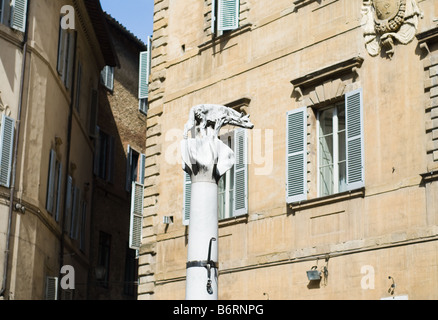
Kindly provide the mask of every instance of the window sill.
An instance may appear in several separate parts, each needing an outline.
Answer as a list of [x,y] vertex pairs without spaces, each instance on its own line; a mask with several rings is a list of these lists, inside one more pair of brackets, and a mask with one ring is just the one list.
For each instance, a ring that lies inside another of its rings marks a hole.
[[227,32],[219,36],[215,35],[209,40],[203,43],[198,46],[199,51],[203,51],[208,49],[213,46],[218,44],[224,41],[228,41],[228,40],[248,31],[250,31],[252,27],[252,24],[247,24],[243,25],[237,29]]
[[332,195],[311,199],[295,203],[288,204],[288,208],[292,211],[292,215],[299,211],[306,210],[312,208],[349,200],[356,198],[365,198],[365,187],[353,190]]
[[248,214],[244,214],[246,215],[242,215],[219,220],[218,224],[219,228],[224,227],[241,223],[247,223],[248,221]]

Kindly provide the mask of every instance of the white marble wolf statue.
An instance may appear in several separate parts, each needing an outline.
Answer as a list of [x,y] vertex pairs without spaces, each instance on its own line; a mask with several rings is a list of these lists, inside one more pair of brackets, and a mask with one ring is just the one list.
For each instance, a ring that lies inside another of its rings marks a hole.
[[215,136],[218,136],[221,127],[228,124],[244,128],[252,129],[254,126],[249,119],[249,115],[245,115],[244,113],[240,113],[226,106],[213,104],[200,104],[191,108],[189,115],[189,119],[184,128],[184,139],[188,139],[188,133],[196,124],[197,133],[202,137],[207,136],[207,127],[213,127]]

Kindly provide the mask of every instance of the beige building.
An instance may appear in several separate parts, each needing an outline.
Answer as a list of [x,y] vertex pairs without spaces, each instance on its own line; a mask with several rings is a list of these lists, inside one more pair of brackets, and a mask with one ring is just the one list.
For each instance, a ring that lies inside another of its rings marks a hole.
[[90,226],[93,180],[94,141],[96,137],[96,118],[100,72],[105,65],[116,66],[118,62],[107,31],[102,10],[98,1],[59,1],[5,0],[0,2],[0,104],[2,116],[1,137],[0,244],[1,299],[86,299],[91,268],[90,257]]
[[[437,120],[438,78],[438,3],[433,0],[395,0],[386,2],[363,0],[278,0],[269,2],[256,0],[156,0],[147,131],[143,231],[139,262],[139,299],[184,299],[186,267],[190,182],[183,174],[178,148],[190,107],[204,103],[224,104],[249,114],[255,127],[243,140],[236,139],[232,127],[222,129],[222,138],[233,147],[237,142],[248,159],[243,176],[232,171],[220,182],[219,227],[219,299],[438,299],[438,263],[438,124]],[[306,272],[313,270],[317,279],[311,280]]]

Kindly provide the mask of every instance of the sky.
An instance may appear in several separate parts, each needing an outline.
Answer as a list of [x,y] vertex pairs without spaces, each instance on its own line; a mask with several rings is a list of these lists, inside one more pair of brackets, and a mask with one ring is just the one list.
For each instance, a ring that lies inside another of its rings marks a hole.
[[153,12],[154,0],[100,0],[102,9],[108,13],[139,39],[146,43],[148,36],[151,36],[153,31]]

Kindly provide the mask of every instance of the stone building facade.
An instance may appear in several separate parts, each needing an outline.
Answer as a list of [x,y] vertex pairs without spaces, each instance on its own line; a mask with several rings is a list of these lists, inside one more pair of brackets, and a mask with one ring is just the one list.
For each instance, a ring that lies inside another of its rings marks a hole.
[[0,209],[0,262],[1,285],[0,294],[2,299],[86,299],[88,295],[88,283],[92,267],[90,257],[93,175],[94,146],[98,89],[100,78],[100,72],[105,65],[116,66],[118,61],[105,25],[105,20],[99,1],[45,1],[17,0],[13,1],[0,1],[0,102],[2,117],[2,175]]
[[[232,182],[224,183],[221,190],[229,195],[225,208],[236,194],[231,188],[244,190],[246,204],[244,214],[236,215],[232,208],[219,218],[219,299],[437,299],[438,208],[436,111],[437,103],[437,30],[438,2],[431,0],[387,1],[387,8],[380,1],[358,0],[281,0],[270,2],[251,0],[234,1],[156,0],[155,6],[146,154],[143,237],[139,261],[139,299],[184,299],[188,227],[184,224],[189,182],[184,177],[178,148],[190,107],[204,103],[224,104],[249,114],[256,128],[248,134],[246,149],[248,157],[246,185],[240,186]],[[306,272],[314,270],[318,279],[311,281]],[[222,132],[222,136],[232,135],[233,127]]]

